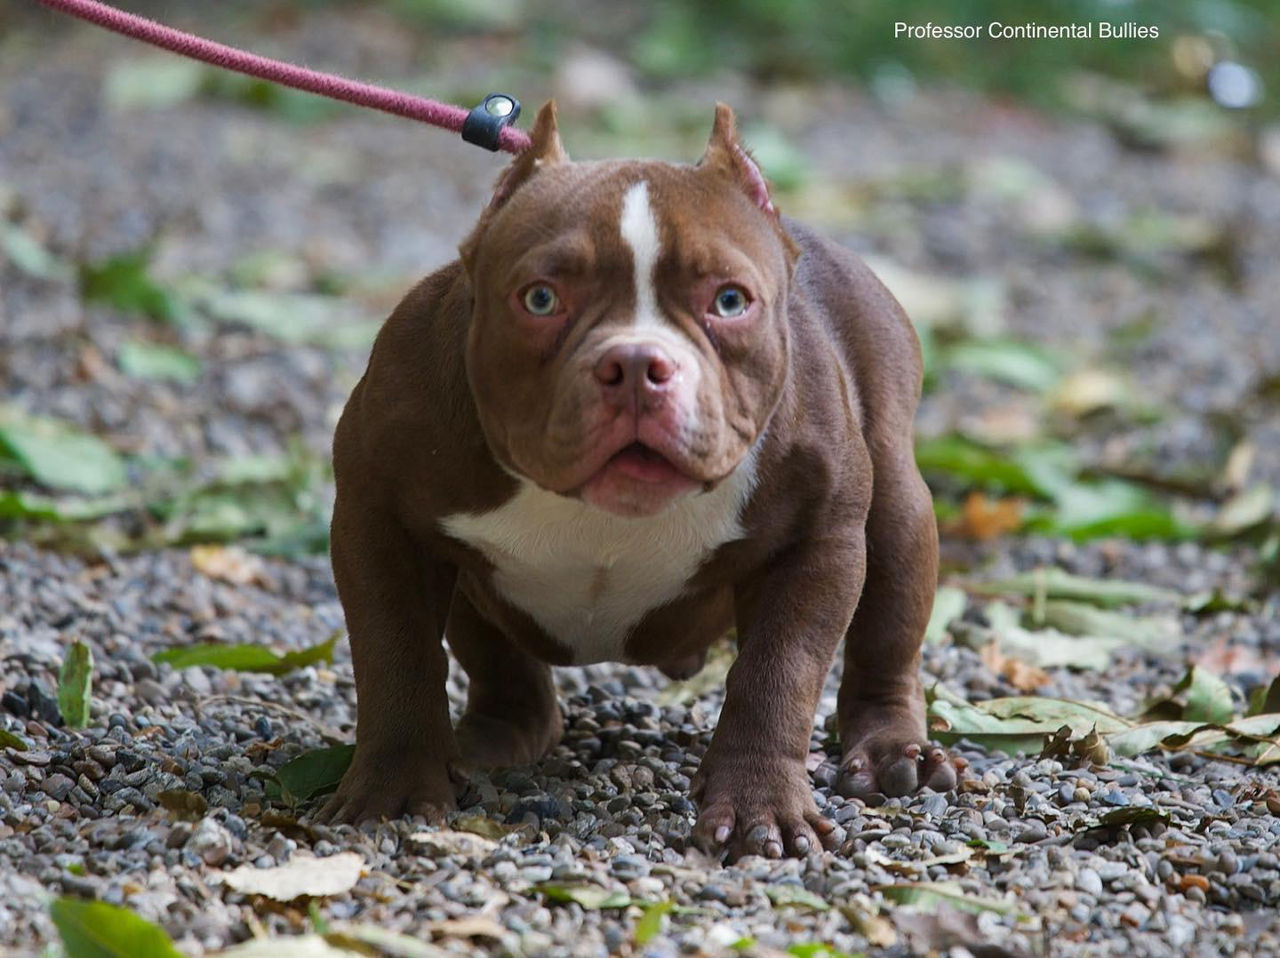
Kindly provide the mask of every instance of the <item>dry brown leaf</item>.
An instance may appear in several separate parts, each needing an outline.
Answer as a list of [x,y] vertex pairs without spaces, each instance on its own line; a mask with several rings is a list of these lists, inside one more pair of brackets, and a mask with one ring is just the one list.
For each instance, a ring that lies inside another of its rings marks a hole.
[[991,642],[981,648],[978,655],[992,672],[1002,676],[1018,691],[1030,692],[1047,684],[1051,680],[1043,668],[1023,662],[1018,659],[1004,656],[1000,651],[998,642]]
[[441,830],[416,832],[409,836],[410,841],[422,847],[423,851],[434,857],[453,855],[469,858],[478,858],[486,856],[497,847],[497,842],[472,832]]
[[295,855],[286,864],[270,868],[257,868],[251,865],[244,865],[223,874],[210,876],[210,880],[220,880],[237,892],[260,895],[281,902],[288,902],[303,896],[320,897],[341,894],[351,889],[360,878],[364,868],[364,859],[358,854],[350,851],[322,858],[300,854]]
[[482,916],[466,916],[455,919],[429,922],[425,925],[426,930],[436,936],[450,938],[488,938],[501,939],[509,934],[509,930],[493,919]]
[[948,534],[978,541],[987,541],[1016,530],[1022,526],[1024,503],[1022,499],[991,499],[981,492],[975,491],[970,493],[963,504],[960,516],[947,528]]
[[264,585],[268,582],[262,559],[237,546],[207,545],[197,545],[190,548],[190,559],[196,570],[209,577],[235,585]]

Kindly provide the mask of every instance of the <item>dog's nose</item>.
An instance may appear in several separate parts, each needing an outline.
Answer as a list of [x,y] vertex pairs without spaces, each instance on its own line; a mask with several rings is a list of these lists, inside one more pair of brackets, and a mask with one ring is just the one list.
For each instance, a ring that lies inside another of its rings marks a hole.
[[660,346],[650,343],[627,343],[613,346],[598,361],[594,370],[595,377],[608,395],[622,397],[662,392],[673,379],[677,368],[675,362]]

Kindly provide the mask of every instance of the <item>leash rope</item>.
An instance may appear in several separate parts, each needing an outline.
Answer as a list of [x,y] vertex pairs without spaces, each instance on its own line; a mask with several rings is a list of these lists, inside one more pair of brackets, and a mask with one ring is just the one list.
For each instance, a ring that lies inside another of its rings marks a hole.
[[461,134],[468,142],[517,154],[530,147],[529,135],[509,124],[519,115],[519,103],[512,97],[493,93],[472,111],[449,104],[258,55],[187,33],[95,0],[35,0],[45,6],[131,38],[221,68],[334,99],[426,123]]

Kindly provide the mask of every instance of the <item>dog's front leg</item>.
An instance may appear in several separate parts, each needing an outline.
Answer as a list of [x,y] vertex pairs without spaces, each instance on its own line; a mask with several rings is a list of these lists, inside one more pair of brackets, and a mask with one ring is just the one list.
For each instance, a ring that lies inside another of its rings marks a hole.
[[767,569],[737,589],[736,604],[740,652],[727,677],[725,702],[715,734],[697,774],[693,792],[701,810],[693,832],[696,843],[711,853],[727,853],[730,859],[746,854],[801,856],[836,843],[835,825],[820,816],[813,799],[806,763],[816,707],[837,646],[854,614],[865,570],[864,538],[860,529],[803,542],[771,560]]
[[320,820],[336,822],[421,815],[434,822],[455,806],[454,777],[458,757],[445,686],[449,664],[441,638],[457,573],[453,566],[433,561],[393,517],[343,494],[341,482],[333,520],[332,553],[333,565],[350,635],[359,707],[355,756],[335,795],[320,812]]

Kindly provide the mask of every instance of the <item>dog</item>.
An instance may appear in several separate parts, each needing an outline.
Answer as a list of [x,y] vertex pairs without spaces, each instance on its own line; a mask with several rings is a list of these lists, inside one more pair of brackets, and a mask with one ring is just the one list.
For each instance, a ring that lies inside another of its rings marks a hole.
[[[510,164],[457,259],[419,283],[387,320],[336,430],[332,562],[351,638],[359,711],[353,762],[319,818],[332,822],[419,815],[436,822],[453,806],[460,769],[532,763],[556,745],[564,731],[550,666],[615,661],[654,665],[676,678],[699,669],[709,645],[736,626],[739,650],[727,677],[723,711],[691,789],[699,810],[692,839],[713,854],[803,855],[837,844],[838,831],[815,807],[806,765],[816,706],[841,638],[845,665],[838,700],[841,793],[871,799],[955,787],[955,763],[926,736],[919,652],[937,584],[937,533],[931,498],[913,459],[913,418],[923,380],[918,340],[900,305],[857,257],[777,212],[760,169],[738,140],[732,109],[720,103],[705,153],[695,166],[646,161],[571,162],[561,144],[553,102],[537,115],[530,148]],[[466,712],[453,729],[445,687],[448,664],[442,636],[470,678]]]

